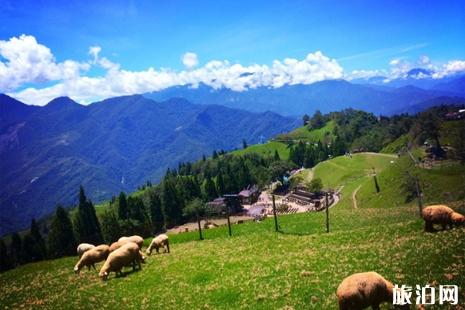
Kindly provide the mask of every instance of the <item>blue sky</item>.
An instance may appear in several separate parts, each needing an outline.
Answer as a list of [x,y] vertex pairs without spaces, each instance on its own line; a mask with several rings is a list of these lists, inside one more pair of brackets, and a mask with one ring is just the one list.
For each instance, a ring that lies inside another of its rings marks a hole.
[[[239,63],[244,66],[256,64],[271,66],[274,60],[283,60],[287,58],[302,60],[310,53],[321,51],[324,56],[337,61],[345,73],[355,70],[390,70],[390,62],[397,59],[412,65],[422,56],[426,56],[437,65],[465,58],[465,1],[124,1],[6,1],[0,7],[0,40],[7,41],[22,34],[34,37],[38,43],[49,48],[56,63],[72,60],[78,62],[89,62],[89,46],[100,46],[99,55],[119,65],[121,69],[137,72],[147,70],[150,66],[157,70],[167,68],[180,71],[186,68],[180,58],[187,52],[196,53],[199,67],[213,60],[229,60],[230,64]],[[38,79],[5,89],[10,92],[21,90],[31,86],[38,88],[52,86],[55,79],[45,80],[46,84],[38,85]],[[105,75],[108,68],[93,66],[80,75],[94,77]]]

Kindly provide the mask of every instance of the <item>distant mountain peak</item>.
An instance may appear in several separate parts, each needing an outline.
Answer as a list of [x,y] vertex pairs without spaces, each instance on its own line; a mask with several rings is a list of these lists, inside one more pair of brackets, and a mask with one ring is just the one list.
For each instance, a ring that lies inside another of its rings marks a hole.
[[20,106],[24,106],[26,105],[22,102],[14,98],[2,93],[0,93],[0,106],[4,107],[15,106],[13,105]]
[[45,107],[49,109],[51,108],[55,109],[59,109],[75,107],[79,107],[82,106],[70,98],[66,96],[61,96],[63,97],[58,97],[54,99],[47,103],[47,104]]
[[434,72],[431,70],[426,69],[422,68],[416,68],[409,70],[407,73],[407,78],[418,78],[431,77]]

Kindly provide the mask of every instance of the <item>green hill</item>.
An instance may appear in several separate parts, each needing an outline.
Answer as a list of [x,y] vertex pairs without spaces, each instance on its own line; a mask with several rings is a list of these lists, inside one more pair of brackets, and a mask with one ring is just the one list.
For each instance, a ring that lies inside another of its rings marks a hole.
[[281,134],[276,137],[276,140],[280,141],[282,140],[286,141],[293,140],[298,140],[312,142],[323,141],[325,137],[332,139],[334,138],[333,131],[336,125],[334,120],[331,120],[326,123],[326,125],[321,128],[317,129],[310,129],[306,126],[303,126],[296,129],[285,134]]
[[271,141],[263,144],[257,144],[249,146],[244,149],[231,152],[231,154],[238,155],[243,155],[251,153],[257,153],[264,156],[274,156],[276,150],[277,151],[281,159],[286,160],[289,158],[289,148],[287,144],[275,141]]
[[[268,219],[260,223],[250,222],[233,226],[233,237],[227,237],[227,226],[205,231],[205,241],[194,241],[197,237],[196,231],[170,236],[172,254],[150,256],[141,271],[132,272],[131,268],[127,268],[125,277],[116,278],[112,275],[107,283],[99,281],[96,271],[83,271],[80,277],[75,275],[72,270],[77,258],[73,257],[28,264],[0,274],[0,298],[3,308],[86,308],[90,306],[97,308],[229,309],[233,308],[276,309],[337,309],[337,302],[335,292],[340,281],[351,273],[372,270],[379,272],[395,283],[411,285],[430,283],[437,285],[452,284],[465,287],[465,257],[462,252],[465,245],[465,227],[437,233],[425,233],[415,202],[405,203],[405,196],[399,188],[406,168],[419,175],[424,189],[426,202],[448,202],[459,211],[465,212],[464,191],[465,172],[463,166],[455,165],[427,170],[412,167],[408,157],[395,158],[385,155],[363,153],[349,158],[343,156],[321,163],[314,168],[314,175],[321,178],[326,186],[336,187],[343,186],[341,201],[330,209],[331,233],[325,233],[324,213],[310,213],[279,216],[280,233],[274,232],[273,219]],[[374,166],[376,170],[381,192],[375,193],[371,172]],[[351,204],[354,187],[360,187],[357,193],[358,209]]]

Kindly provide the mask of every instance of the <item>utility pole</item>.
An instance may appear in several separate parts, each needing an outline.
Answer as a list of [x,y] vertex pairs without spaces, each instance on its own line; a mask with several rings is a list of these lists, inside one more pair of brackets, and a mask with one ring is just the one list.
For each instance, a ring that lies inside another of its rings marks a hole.
[[276,209],[275,201],[275,197],[276,196],[272,195],[273,209],[274,218],[275,226],[275,231],[278,232],[279,230],[277,218]]

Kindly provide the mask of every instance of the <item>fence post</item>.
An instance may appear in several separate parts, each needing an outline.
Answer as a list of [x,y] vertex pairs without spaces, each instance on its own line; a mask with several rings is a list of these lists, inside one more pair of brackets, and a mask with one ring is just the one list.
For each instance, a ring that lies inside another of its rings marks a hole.
[[326,232],[329,233],[329,207],[328,192],[325,193],[326,209]]
[[278,227],[277,216],[276,212],[275,197],[276,196],[272,195],[273,209],[274,218],[275,226],[275,230],[277,233],[279,229]]
[[231,238],[232,234],[230,219],[230,214],[229,207],[228,205],[227,217],[228,227],[229,235]]
[[415,179],[415,183],[417,195],[418,200],[419,212],[419,216],[422,217],[422,207],[423,209],[422,195],[419,183],[419,180],[418,175]]
[[197,219],[199,231],[199,236],[200,240],[203,240],[202,231],[201,227],[200,220],[199,216],[197,214]]

